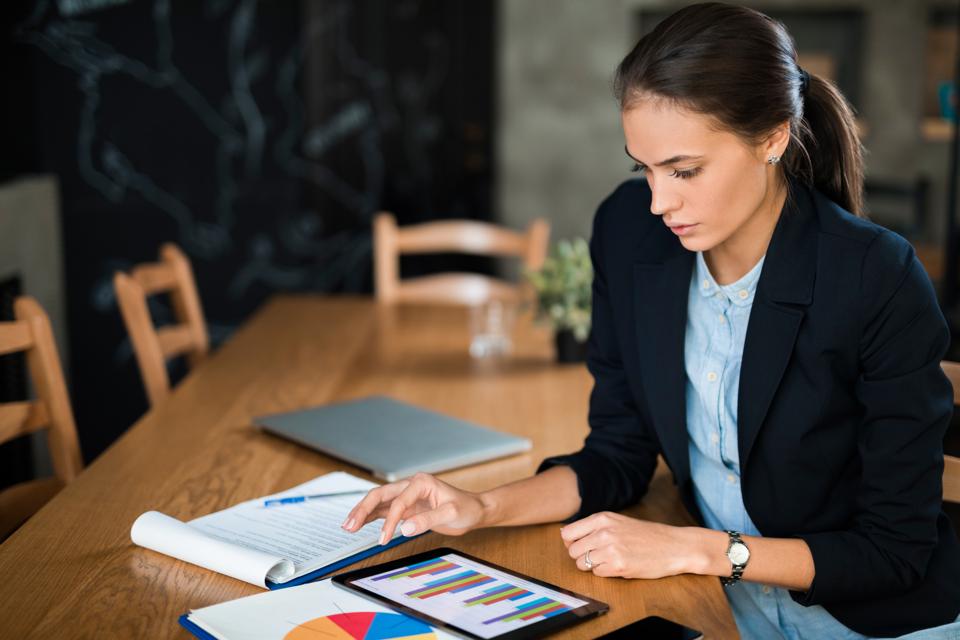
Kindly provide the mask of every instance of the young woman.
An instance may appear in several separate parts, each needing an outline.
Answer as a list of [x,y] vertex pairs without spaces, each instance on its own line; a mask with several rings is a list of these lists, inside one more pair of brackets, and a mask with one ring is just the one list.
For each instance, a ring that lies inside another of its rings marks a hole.
[[[960,546],[941,506],[942,437],[952,411],[952,389],[939,367],[950,337],[928,278],[907,241],[863,219],[863,159],[850,107],[832,84],[799,69],[791,39],[781,24],[754,10],[713,3],[690,6],[672,15],[638,43],[617,69],[616,86],[628,154],[647,178],[624,183],[598,208],[591,243],[595,274],[588,366],[595,379],[589,414],[591,431],[580,453],[546,460],[534,477],[478,494],[461,491],[426,474],[374,489],[354,508],[343,526],[350,531],[383,516],[385,538],[401,523],[406,536],[429,530],[458,535],[476,528],[567,520],[560,534],[578,568],[603,576],[652,578],[690,572],[720,577],[744,638],[959,637],[960,633]],[[660,453],[666,459],[690,513],[704,526],[681,528],[621,516],[614,512],[642,498]]]

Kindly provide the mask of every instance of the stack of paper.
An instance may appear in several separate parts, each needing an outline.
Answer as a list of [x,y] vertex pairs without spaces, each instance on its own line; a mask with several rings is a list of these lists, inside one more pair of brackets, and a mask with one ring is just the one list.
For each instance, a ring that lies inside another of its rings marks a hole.
[[133,524],[130,538],[136,544],[262,587],[288,586],[316,578],[405,540],[398,530],[387,545],[379,546],[380,521],[371,522],[356,533],[346,532],[340,527],[352,507],[362,498],[362,494],[338,496],[266,508],[263,502],[268,499],[346,491],[366,491],[378,485],[343,472],[335,472],[317,478],[281,493],[254,499],[186,523],[155,511],[144,512]]

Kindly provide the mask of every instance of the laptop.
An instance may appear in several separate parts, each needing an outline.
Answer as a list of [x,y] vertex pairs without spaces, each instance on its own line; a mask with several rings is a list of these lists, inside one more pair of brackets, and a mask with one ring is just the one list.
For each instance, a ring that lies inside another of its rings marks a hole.
[[255,418],[254,423],[265,431],[322,452],[368,470],[376,477],[392,482],[420,472],[435,473],[531,450],[531,441],[427,410],[383,396],[375,396],[356,400],[297,411]]

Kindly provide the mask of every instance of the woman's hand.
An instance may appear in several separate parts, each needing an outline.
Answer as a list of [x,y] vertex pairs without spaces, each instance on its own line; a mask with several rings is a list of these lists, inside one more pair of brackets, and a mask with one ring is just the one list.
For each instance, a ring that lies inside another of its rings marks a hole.
[[410,478],[372,489],[351,511],[342,526],[346,531],[355,532],[369,522],[381,518],[385,518],[380,537],[380,544],[384,544],[393,537],[395,529],[402,519],[401,532],[407,537],[431,530],[447,535],[461,535],[477,527],[482,523],[487,507],[480,495],[458,489],[426,473],[418,473]]
[[[701,549],[702,545],[696,528],[671,526],[637,519],[610,512],[595,513],[561,528],[561,536],[578,568],[584,571],[591,570],[596,576],[653,579],[685,573],[698,573],[698,563],[703,561]],[[587,566],[585,555],[589,550],[592,567]]]

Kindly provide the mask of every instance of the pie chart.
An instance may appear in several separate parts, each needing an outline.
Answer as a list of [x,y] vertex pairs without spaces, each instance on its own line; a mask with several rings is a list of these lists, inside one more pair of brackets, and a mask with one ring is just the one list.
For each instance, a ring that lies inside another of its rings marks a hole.
[[411,617],[395,613],[351,612],[321,617],[300,624],[285,636],[283,640],[436,640],[436,636],[430,626]]

